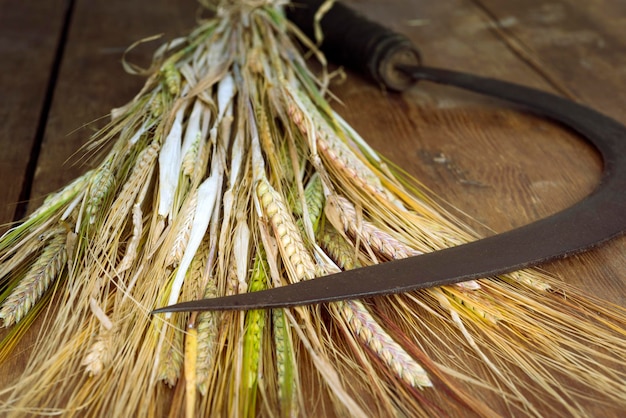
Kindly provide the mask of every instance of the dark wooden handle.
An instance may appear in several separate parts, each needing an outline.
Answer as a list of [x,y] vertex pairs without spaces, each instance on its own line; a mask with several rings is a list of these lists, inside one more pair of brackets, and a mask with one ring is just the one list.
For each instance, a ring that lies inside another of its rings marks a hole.
[[[364,17],[341,3],[335,3],[320,21],[323,37],[322,50],[330,60],[358,72],[395,91],[402,91],[413,85],[414,81],[404,73],[396,69],[400,65],[420,65],[420,56],[418,51],[409,39],[402,35],[394,32]],[[299,27],[305,34],[313,39],[315,14],[325,0],[299,0],[287,7],[287,17]]]

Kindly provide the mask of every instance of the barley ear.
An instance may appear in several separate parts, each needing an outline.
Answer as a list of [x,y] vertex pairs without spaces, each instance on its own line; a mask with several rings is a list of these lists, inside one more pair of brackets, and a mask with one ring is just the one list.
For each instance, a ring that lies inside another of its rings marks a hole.
[[383,362],[393,373],[411,386],[416,388],[431,387],[432,383],[423,367],[407,353],[405,349],[396,342],[378,323],[372,316],[362,303],[358,301],[348,301],[340,303],[339,308],[343,317],[349,324],[352,330]]
[[[358,301],[337,302],[336,307],[342,317],[346,322],[349,328],[358,338],[366,346],[397,376],[413,387],[421,388],[433,386],[425,370],[415,359],[383,329],[372,315],[362,303]],[[330,226],[326,225],[321,234],[321,245],[337,263],[341,267],[345,269],[355,268],[360,266],[353,248],[345,239]]]
[[[216,312],[201,312],[197,319],[197,341],[198,339],[196,366],[196,383],[200,392],[203,396],[207,396],[208,383],[215,358],[219,332],[220,314]],[[212,298],[217,296],[217,289],[214,280],[209,279],[204,295],[205,298]]]
[[285,417],[290,416],[297,416],[298,404],[296,397],[296,368],[293,343],[289,326],[282,309],[276,309],[272,311],[272,321],[274,337],[274,347],[276,359],[278,391],[278,396],[280,404],[281,416]]
[[111,192],[115,183],[115,177],[113,172],[111,160],[107,160],[96,172],[89,186],[89,195],[86,208],[86,216],[87,214],[89,224],[94,224],[97,218],[102,216],[101,208]]
[[65,247],[66,239],[66,235],[60,231],[52,237],[50,241],[19,283],[4,302],[0,311],[0,318],[3,319],[4,325],[7,327],[20,321],[37,302],[53,282],[58,279],[65,266],[67,259],[67,253]]
[[[262,345],[263,335],[267,318],[267,312],[264,310],[251,310],[246,312],[245,323],[245,331],[243,344],[242,385],[242,390],[243,416],[254,416],[256,411],[257,388],[259,369],[259,364],[263,347]],[[267,289],[267,273],[269,269],[265,260],[265,256],[263,251],[259,250],[256,256],[252,274],[248,288],[249,293]]]

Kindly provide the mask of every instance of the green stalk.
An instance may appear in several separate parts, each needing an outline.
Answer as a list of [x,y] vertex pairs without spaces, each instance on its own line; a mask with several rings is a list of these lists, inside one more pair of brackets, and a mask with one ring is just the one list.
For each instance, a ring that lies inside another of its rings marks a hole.
[[[262,347],[263,334],[267,320],[267,310],[251,310],[246,313],[245,324],[245,330],[243,346],[242,383],[241,411],[243,417],[252,417],[256,416],[256,407],[259,367],[259,362],[263,346]],[[248,291],[253,292],[263,290],[267,288],[267,273],[269,270],[262,247],[258,249],[253,271],[250,281]]]
[[296,366],[291,332],[283,309],[272,310],[273,329],[277,371],[278,394],[280,405],[281,417],[297,416],[296,387]]

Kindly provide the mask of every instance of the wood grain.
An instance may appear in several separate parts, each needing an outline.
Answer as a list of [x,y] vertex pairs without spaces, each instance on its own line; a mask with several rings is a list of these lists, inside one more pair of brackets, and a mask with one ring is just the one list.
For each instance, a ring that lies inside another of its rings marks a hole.
[[12,221],[29,163],[32,149],[36,146],[39,121],[43,108],[56,50],[63,25],[65,9],[63,0],[52,0],[45,2],[34,0],[2,0],[0,4],[0,32],[0,124],[0,188],[0,225]]
[[[451,88],[423,83],[401,97],[381,94],[375,87],[356,83],[347,83],[333,88],[344,104],[339,110],[369,143],[424,182],[438,195],[493,231],[502,232],[556,212],[577,202],[596,187],[601,171],[601,160],[594,150],[578,137],[550,122],[504,107],[498,102]],[[569,46],[555,45],[550,48],[527,35],[523,17],[530,15],[539,2],[512,1],[508,2],[459,0],[442,2],[392,2],[389,6],[373,1],[356,1],[352,4],[366,14],[409,36],[420,47],[425,64],[500,78],[557,93],[568,93],[581,102],[597,108],[626,124],[626,117],[616,98],[626,85],[620,66],[603,65],[592,78],[579,62],[609,62],[620,59],[622,44],[607,42],[602,50],[574,43]],[[581,255],[545,264],[543,268],[595,296],[626,307],[626,238],[622,237]],[[594,22],[594,31],[602,34],[602,22],[617,18],[600,14],[579,16],[578,23],[582,29]],[[589,405],[595,416],[621,416],[622,411],[606,407]],[[498,22],[519,20],[514,33],[495,30]],[[523,45],[526,55],[521,55],[506,36]],[[360,103],[368,103],[367,117]],[[387,11],[398,6],[398,14]],[[560,23],[554,22],[556,32]],[[497,406],[497,399],[489,399]]]
[[[91,134],[106,123],[110,110],[126,103],[142,88],[144,77],[127,75],[120,64],[125,50],[135,41],[161,33],[167,40],[182,35],[194,27],[197,6],[193,1],[180,4],[175,1],[128,2],[124,0],[79,0],[74,3],[73,16],[47,122],[31,190],[29,210],[34,210],[47,194],[58,189],[89,169],[91,163],[80,161],[76,153],[88,140]],[[13,357],[0,366],[0,382],[10,382],[19,376],[36,341],[36,331],[42,321],[38,320],[17,348]],[[14,91],[14,98],[29,97],[37,86],[28,83],[31,72],[37,72],[37,77],[46,79],[50,70],[46,67],[21,72],[17,69],[12,77],[20,77],[23,89]],[[14,4],[14,16],[30,16],[36,13],[44,21],[47,8],[40,9],[33,3]],[[148,67],[155,47],[160,44],[134,50],[128,57],[135,63]],[[32,120],[42,103],[43,97],[31,102],[29,109],[14,123],[35,126]],[[3,164],[1,187],[12,182],[3,181],[9,178],[20,186],[23,173]],[[11,219],[20,187],[14,194],[2,195],[2,207],[9,206]],[[12,143],[13,132],[0,130],[2,145]],[[46,47],[54,52],[55,44],[44,44],[39,48],[43,56]],[[24,33],[28,20],[23,25],[12,23]],[[28,151],[15,149],[14,153],[28,155]],[[39,38],[51,37],[49,33],[40,33]],[[19,164],[17,156],[13,164]]]
[[[550,122],[498,106],[498,102],[450,88],[423,83],[402,96],[381,94],[376,87],[358,83],[346,83],[333,88],[345,105],[337,108],[359,132],[367,133],[366,138],[372,145],[423,181],[438,195],[496,232],[501,232],[556,212],[580,200],[596,186],[601,172],[601,160],[594,150],[578,137]],[[500,78],[555,92],[555,87],[513,50],[494,27],[494,15],[499,21],[531,15],[537,2],[499,2],[499,11],[490,11],[491,4],[480,7],[471,0],[453,0],[444,2],[424,2],[394,1],[384,4],[374,1],[353,1],[353,5],[369,16],[409,36],[420,48],[426,64]],[[602,110],[624,123],[626,119],[621,107],[613,102],[626,86],[626,77],[621,67],[606,66],[591,79],[579,65],[582,58],[603,62],[619,59],[624,37],[610,36],[617,41],[597,50],[572,44],[573,51],[560,53],[556,60],[529,37],[524,37],[525,26],[520,23],[516,37],[523,39],[535,59],[584,103]],[[558,261],[545,266],[568,281],[602,298],[623,305],[626,300],[626,257],[623,251],[626,240],[623,236],[598,249],[565,261]],[[608,21],[620,20],[619,14],[601,14],[597,11],[586,20],[579,18],[580,25],[594,23],[594,30],[601,34],[603,17]],[[600,89],[616,91],[612,96],[595,94]],[[360,103],[369,103],[366,118]],[[553,49],[567,49],[564,45]]]
[[[32,198],[38,198],[59,188],[91,167],[89,162],[79,161],[80,154],[75,152],[88,141],[90,136],[107,122],[110,109],[123,105],[134,97],[143,85],[145,78],[126,74],[121,65],[122,56],[128,47],[136,41],[162,33],[164,39],[171,39],[186,33],[194,26],[195,11],[198,7],[192,2],[181,2],[162,0],[146,2],[130,2],[122,0],[106,1],[94,1],[80,0],[76,2],[73,22],[68,38],[65,55],[56,88],[32,190]],[[127,56],[130,61],[145,68],[150,65],[152,52],[162,41],[136,48]]]
[[[350,73],[347,81],[333,85],[333,90],[342,102],[333,105],[371,145],[424,182],[436,194],[470,216],[474,225],[484,234],[504,231],[556,212],[580,200],[595,187],[601,172],[601,160],[593,149],[574,135],[549,121],[527,115],[489,99],[450,88],[424,83],[400,96],[385,92]],[[563,0],[546,3],[535,0],[445,0],[436,2],[423,0],[355,0],[348,2],[368,16],[409,36],[420,47],[426,64],[477,73],[569,95],[626,123],[626,74],[625,70],[626,8],[621,0],[595,0],[582,4],[575,0]],[[122,53],[133,41],[164,31],[167,40],[193,27],[196,5],[193,0],[173,1],[77,0],[64,56],[46,128],[31,196],[36,201],[86,170],[90,164],[74,164],[71,156],[104,121],[97,119],[129,100],[140,88],[144,79],[124,74],[120,64]],[[3,98],[0,104],[0,144],[4,151],[0,158],[0,217],[4,221],[10,220],[28,159],[25,151],[34,137],[33,123],[41,107],[54,47],[52,33],[59,33],[62,1],[36,7],[33,1],[11,2],[11,15],[0,14],[0,53],[23,59],[0,60],[0,86]],[[626,238],[622,237],[590,252],[542,266],[568,282],[587,289],[592,294],[626,307]],[[20,349],[21,354],[2,368],[4,383],[17,375],[24,365],[31,338]],[[151,48],[140,48],[131,54],[133,60],[148,64]],[[26,56],[16,49],[15,38],[30,43]],[[24,24],[11,24],[8,16],[18,17]],[[611,411],[598,410],[598,416],[610,416]],[[8,146],[19,142],[19,148]]]

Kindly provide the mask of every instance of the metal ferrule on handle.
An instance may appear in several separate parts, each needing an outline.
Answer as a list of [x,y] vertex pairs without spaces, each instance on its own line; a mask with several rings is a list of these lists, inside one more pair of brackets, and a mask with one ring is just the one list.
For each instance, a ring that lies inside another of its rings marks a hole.
[[[391,90],[396,91],[403,91],[411,87],[414,83],[413,79],[397,69],[401,65],[410,65],[415,66],[420,64],[420,53],[408,38],[366,18],[339,2],[335,2],[327,13],[323,15],[320,24],[323,35],[321,49],[330,60],[360,73]],[[293,22],[310,38],[314,40],[314,28],[315,16],[325,0],[298,0],[286,8],[288,18]]]

